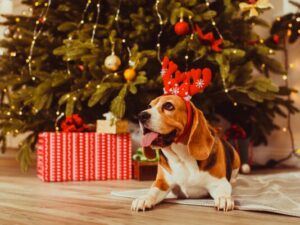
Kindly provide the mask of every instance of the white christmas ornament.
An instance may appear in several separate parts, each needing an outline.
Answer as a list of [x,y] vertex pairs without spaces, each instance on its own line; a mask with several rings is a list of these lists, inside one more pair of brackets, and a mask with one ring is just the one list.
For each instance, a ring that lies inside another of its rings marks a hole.
[[116,71],[119,67],[121,65],[121,61],[119,57],[112,53],[112,54],[106,57],[104,63],[105,67],[113,71]]

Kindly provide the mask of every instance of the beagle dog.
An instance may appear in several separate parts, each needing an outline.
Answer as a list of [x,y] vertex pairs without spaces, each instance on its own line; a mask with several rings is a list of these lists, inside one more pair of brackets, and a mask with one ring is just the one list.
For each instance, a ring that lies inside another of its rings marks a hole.
[[202,112],[191,103],[192,118],[189,126],[187,126],[188,121],[187,107],[184,99],[175,95],[163,95],[153,100],[149,105],[149,109],[142,111],[139,115],[139,120],[143,133],[142,143],[145,154],[148,158],[152,158],[156,155],[153,149],[160,148],[160,157],[156,179],[147,194],[136,199],[132,203],[131,209],[134,211],[142,211],[152,208],[163,200],[171,192],[178,198],[201,198],[210,195],[214,200],[216,209],[226,211],[234,209],[234,202],[231,196],[232,190],[231,182],[233,182],[237,175],[240,167],[240,161],[239,156],[233,147],[219,137],[215,129],[208,124]]

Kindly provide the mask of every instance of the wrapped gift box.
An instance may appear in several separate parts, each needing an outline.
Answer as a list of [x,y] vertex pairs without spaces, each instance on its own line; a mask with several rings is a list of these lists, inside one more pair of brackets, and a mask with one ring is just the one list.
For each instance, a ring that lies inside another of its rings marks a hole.
[[133,163],[133,178],[137,180],[144,181],[155,180],[157,173],[157,162],[143,162],[136,160],[134,160]]
[[128,133],[128,121],[124,120],[97,120],[97,133],[101,133],[116,134]]
[[80,181],[120,179],[131,179],[132,174],[131,149],[131,141],[130,134],[101,134],[89,132],[90,133],[77,133],[55,132],[43,132],[45,133],[40,133],[37,145],[37,176],[44,181],[50,181],[54,182],[65,181]]

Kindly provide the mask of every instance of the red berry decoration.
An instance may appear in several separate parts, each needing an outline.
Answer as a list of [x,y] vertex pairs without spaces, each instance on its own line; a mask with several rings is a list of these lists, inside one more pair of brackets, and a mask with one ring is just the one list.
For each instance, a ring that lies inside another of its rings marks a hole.
[[174,30],[176,34],[181,36],[182,35],[186,35],[189,31],[189,25],[188,23],[184,21],[179,21],[181,22],[177,22],[174,27]]
[[272,38],[274,43],[277,44],[278,44],[280,40],[280,36],[276,34],[274,34]]

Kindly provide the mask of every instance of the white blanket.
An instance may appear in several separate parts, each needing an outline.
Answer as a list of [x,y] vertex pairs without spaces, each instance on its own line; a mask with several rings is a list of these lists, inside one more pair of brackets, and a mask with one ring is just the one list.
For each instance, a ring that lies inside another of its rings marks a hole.
[[[293,172],[289,173],[284,173],[272,175],[255,175],[249,176],[240,174],[233,188],[233,195],[235,202],[235,209],[242,210],[270,212],[292,216],[300,217],[300,172]],[[214,203],[212,199],[172,199],[171,197],[167,197],[164,202],[181,204],[213,207]],[[145,194],[149,189],[136,189],[134,190],[116,192],[112,192],[112,195],[122,197],[135,198]]]

